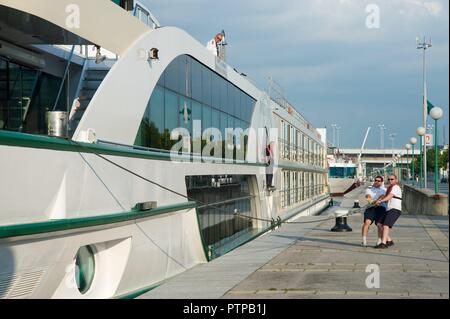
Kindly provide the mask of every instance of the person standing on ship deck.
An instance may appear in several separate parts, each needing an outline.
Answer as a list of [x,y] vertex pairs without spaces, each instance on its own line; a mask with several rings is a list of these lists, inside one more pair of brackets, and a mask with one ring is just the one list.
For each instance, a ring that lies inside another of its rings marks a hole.
[[207,49],[211,52],[216,56],[220,55],[219,54],[219,50],[218,45],[223,39],[223,35],[220,33],[218,33],[212,40],[207,43]]

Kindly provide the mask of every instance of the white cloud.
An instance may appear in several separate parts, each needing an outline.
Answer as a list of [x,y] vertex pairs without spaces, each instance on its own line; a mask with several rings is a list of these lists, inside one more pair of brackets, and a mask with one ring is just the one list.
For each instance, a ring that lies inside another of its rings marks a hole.
[[392,3],[398,8],[398,12],[404,15],[415,16],[422,15],[426,15],[439,16],[444,11],[444,7],[441,1],[435,1],[413,0],[394,0]]
[[427,10],[433,15],[438,15],[443,11],[443,7],[441,3],[435,1],[433,2],[425,2],[424,5]]

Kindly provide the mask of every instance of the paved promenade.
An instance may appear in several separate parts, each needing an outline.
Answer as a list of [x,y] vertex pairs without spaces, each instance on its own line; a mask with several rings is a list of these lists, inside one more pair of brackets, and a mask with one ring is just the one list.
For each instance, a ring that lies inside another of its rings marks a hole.
[[[392,234],[395,245],[389,249],[377,250],[371,247],[364,248],[360,246],[361,214],[349,217],[349,225],[355,230],[350,233],[333,233],[329,231],[334,225],[334,220],[323,221],[300,224],[288,224],[237,249],[230,253],[207,264],[200,265],[184,273],[142,296],[140,298],[180,298],[184,299],[211,298],[267,299],[276,298],[313,298],[317,299],[326,298],[449,298],[448,217],[435,217],[402,215]],[[366,278],[371,274],[366,272],[366,267],[371,264],[378,264],[380,271],[380,288],[369,289],[366,285]],[[375,227],[371,227],[369,238],[369,245],[376,245]],[[296,221],[309,221],[324,219],[325,215],[300,219]]]

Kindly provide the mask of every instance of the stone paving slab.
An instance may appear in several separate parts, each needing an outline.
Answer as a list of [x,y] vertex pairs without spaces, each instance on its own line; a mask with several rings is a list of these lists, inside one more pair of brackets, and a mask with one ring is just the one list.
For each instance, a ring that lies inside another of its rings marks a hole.
[[[377,250],[370,247],[361,247],[360,242],[361,215],[349,216],[349,223],[355,231],[348,233],[331,233],[330,229],[334,226],[334,220],[304,224],[285,224],[279,229],[257,239],[207,264],[203,264],[185,272],[141,297],[153,299],[168,298],[199,299],[339,299],[396,299],[400,298],[421,299],[448,299],[449,289],[448,234],[448,218],[404,215],[400,218],[391,235],[396,245],[384,250]],[[366,279],[370,274],[366,270],[369,264],[378,265],[380,269],[380,289],[370,289],[366,288]],[[376,228],[372,225],[368,239],[374,244],[376,240]]]
[[[160,286],[139,297],[142,299],[217,299],[223,297],[229,291],[283,251],[295,243],[294,235],[298,232],[307,232],[305,229],[313,227],[312,224],[304,224],[300,225],[288,225],[282,228],[287,237],[273,236],[277,231],[271,232],[252,241],[223,256],[208,263],[199,265],[179,275]],[[314,220],[314,218],[305,218],[306,221]]]
[[[319,299],[375,298],[391,299],[404,298],[448,298],[449,276],[448,250],[442,250],[448,247],[448,239],[445,243],[439,228],[435,227],[433,221],[424,216],[417,218],[410,216],[399,220],[398,225],[403,227],[394,227],[392,237],[397,245],[385,250],[377,250],[370,247],[365,248],[360,246],[360,235],[359,228],[362,216],[351,216],[348,223],[355,228],[355,232],[335,235],[327,233],[322,237],[322,233],[331,227],[333,222],[326,222],[302,236],[298,235],[295,243],[234,288],[224,297],[236,299],[235,291],[247,291],[252,293],[246,294],[239,294],[239,298],[254,298],[254,293],[262,292],[263,298],[315,298]],[[370,264],[378,264],[380,268],[380,289],[367,289],[365,282],[367,277],[366,268]],[[373,240],[377,237],[373,226],[370,235]],[[341,240],[346,237],[346,241]]]

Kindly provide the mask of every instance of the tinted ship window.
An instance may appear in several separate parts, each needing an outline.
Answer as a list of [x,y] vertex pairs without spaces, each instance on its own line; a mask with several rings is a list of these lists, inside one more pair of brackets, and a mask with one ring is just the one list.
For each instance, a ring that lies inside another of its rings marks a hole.
[[[170,132],[175,128],[181,127],[187,129],[193,137],[193,120],[201,120],[201,134],[204,130],[213,127],[221,131],[221,142],[223,143],[225,139],[224,133],[226,128],[242,128],[244,131],[249,128],[256,101],[227,80],[189,56],[183,55],[176,58],[166,69],[153,92],[142,120],[138,134],[135,141],[135,145],[151,148],[170,150],[176,141],[170,141]],[[243,142],[248,140],[242,136]],[[225,152],[222,152],[222,157],[225,157]]]
[[198,201],[198,218],[204,244],[208,249],[209,258],[213,259],[224,254],[240,245],[253,234],[258,232],[258,224],[254,218],[256,214],[254,203],[254,196],[250,187],[253,176],[233,175],[210,175],[208,176],[190,176],[186,177],[187,194],[192,199]]

